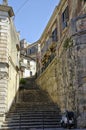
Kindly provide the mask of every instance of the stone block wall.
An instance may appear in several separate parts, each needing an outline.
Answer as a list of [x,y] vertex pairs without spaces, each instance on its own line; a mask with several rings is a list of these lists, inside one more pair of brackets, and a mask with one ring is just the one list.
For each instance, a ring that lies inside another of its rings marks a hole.
[[[19,66],[17,65],[18,57],[18,53],[19,53],[17,48],[16,45],[17,44],[19,43],[19,39],[16,31],[14,27],[13,22],[11,17],[13,16],[13,11],[11,7],[7,6],[0,5],[0,126],[1,124],[5,118],[6,113],[9,111],[11,105],[18,90],[19,84],[19,75],[18,68]],[[14,39],[11,38],[14,37]],[[4,12],[3,10],[4,7]]]
[[[77,116],[77,125],[79,128],[82,127],[86,127],[86,25],[86,15],[84,14],[81,15],[73,19],[72,20],[68,29],[66,28],[63,33],[60,46],[58,47],[57,45],[57,56],[53,61],[53,62],[49,64],[49,65],[43,73],[37,78],[37,82],[41,88],[47,91],[51,97],[54,102],[58,104],[61,109],[61,111],[67,110],[71,110],[75,112]],[[65,48],[64,44],[67,43],[66,45],[68,45]],[[54,73],[54,78],[53,76]]]
[[[52,63],[50,63],[44,72],[40,74],[41,75],[37,78],[37,82],[41,88],[42,88],[49,92],[49,94],[54,102],[56,102],[60,107],[62,112],[65,110],[71,110],[75,112],[77,116],[77,123],[78,127],[86,127],[86,1],[84,0],[61,0],[57,8],[53,13],[51,18],[47,25],[45,30],[42,35],[41,39],[46,39],[49,35],[51,30],[49,30],[52,25],[52,22],[55,20],[57,23],[57,35],[58,39],[57,43],[56,52],[57,55],[55,59]],[[53,73],[55,69],[55,76],[53,79]],[[41,41],[41,45],[45,44],[44,40],[42,43]],[[44,45],[47,46],[47,45],[48,44]]]
[[37,83],[43,90],[44,90],[48,92],[51,98],[54,102],[58,103],[59,98],[58,100],[57,88],[57,84],[55,75],[56,73],[56,58],[54,58],[54,59],[48,67],[42,74],[39,78],[38,76]]
[[8,63],[8,47],[7,42],[8,44],[8,40],[9,30],[8,32],[9,28],[9,24],[8,13],[0,11],[0,62],[3,62]]
[[8,88],[7,89],[8,81],[8,40],[9,30],[8,32],[9,28],[9,24],[8,13],[6,12],[0,11],[0,124],[2,120],[3,121],[4,119],[7,107],[7,90]]

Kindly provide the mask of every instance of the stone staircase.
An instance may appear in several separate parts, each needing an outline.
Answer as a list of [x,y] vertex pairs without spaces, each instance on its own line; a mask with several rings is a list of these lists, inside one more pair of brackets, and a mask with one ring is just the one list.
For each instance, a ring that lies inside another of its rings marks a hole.
[[[60,114],[60,110],[50,99],[47,93],[41,90],[40,89],[40,88],[35,85],[35,79],[33,78],[29,79],[25,79],[27,82],[25,86],[25,88],[20,89],[19,92],[19,98],[17,103],[13,105],[12,106],[9,112],[10,113],[7,113],[5,121],[2,126],[1,130],[27,130],[38,129],[55,128],[59,128],[60,126],[60,121],[61,117]],[[28,85],[32,84],[31,85],[31,86]]]

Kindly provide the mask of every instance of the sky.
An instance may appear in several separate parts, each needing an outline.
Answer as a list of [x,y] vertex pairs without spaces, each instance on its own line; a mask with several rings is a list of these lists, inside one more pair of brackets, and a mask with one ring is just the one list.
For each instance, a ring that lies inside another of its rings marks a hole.
[[[15,14],[15,18],[14,21],[17,31],[21,32],[20,33],[20,39],[26,39],[27,42],[32,43],[36,42],[41,36],[51,16],[53,12],[56,5],[58,5],[58,4],[60,0],[8,0],[9,5],[12,6]],[[0,3],[2,3],[2,0],[0,0]]]

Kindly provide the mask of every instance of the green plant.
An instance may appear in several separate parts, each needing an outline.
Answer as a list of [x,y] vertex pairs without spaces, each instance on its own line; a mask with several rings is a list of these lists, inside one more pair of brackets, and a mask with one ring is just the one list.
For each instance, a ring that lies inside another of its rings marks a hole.
[[20,80],[20,84],[26,84],[26,83],[25,79],[21,78]]
[[67,49],[73,45],[73,42],[71,38],[67,38],[64,42],[63,47],[65,49]]

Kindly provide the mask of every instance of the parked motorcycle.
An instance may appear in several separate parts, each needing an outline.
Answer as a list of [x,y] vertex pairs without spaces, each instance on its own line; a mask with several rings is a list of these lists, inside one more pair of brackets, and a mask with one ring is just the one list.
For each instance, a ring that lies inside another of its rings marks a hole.
[[61,121],[61,127],[66,128],[73,128],[71,127],[76,128],[76,120],[74,112],[70,111],[65,111],[67,112],[63,113]]

